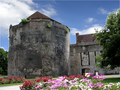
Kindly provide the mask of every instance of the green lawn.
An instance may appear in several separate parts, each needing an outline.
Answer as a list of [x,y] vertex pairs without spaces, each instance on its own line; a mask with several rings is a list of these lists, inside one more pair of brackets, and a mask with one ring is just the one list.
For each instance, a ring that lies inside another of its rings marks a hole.
[[7,78],[9,76],[5,75],[0,75],[0,77],[4,77]]
[[24,83],[13,83],[11,84],[0,84],[0,87],[7,86],[19,85],[22,85]]
[[105,79],[102,81],[103,84],[108,83],[115,83],[120,82],[120,77],[109,77]]

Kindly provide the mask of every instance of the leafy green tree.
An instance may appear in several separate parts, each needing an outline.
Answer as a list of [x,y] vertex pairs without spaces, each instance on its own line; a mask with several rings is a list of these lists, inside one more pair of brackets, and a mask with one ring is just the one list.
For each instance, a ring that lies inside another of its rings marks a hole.
[[3,70],[1,66],[0,69],[0,74],[2,74]]
[[5,74],[3,75],[7,74],[8,62],[8,51],[6,51],[2,48],[0,48],[0,74]]
[[97,66],[102,67],[100,68],[110,67],[108,68],[113,69],[120,66],[120,10],[119,10],[116,12],[110,13],[106,21],[106,25],[104,27],[101,31],[95,31],[97,32],[93,35],[96,36],[96,40],[100,42],[98,43],[103,46],[103,50],[101,55],[97,57],[96,58],[97,62]]

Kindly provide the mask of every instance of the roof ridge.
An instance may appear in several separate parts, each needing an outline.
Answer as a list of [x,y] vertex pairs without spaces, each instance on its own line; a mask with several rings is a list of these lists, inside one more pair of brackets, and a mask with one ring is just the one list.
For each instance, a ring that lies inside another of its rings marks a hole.
[[95,34],[93,33],[89,34],[78,35],[80,36],[91,35]]
[[51,19],[51,18],[45,15],[40,12],[36,11],[36,12],[29,16],[27,19],[42,19],[40,18],[45,19]]

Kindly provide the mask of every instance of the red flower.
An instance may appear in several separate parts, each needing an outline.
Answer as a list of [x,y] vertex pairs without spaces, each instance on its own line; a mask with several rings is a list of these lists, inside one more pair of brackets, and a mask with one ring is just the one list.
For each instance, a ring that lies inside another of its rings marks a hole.
[[65,77],[67,77],[67,75],[62,76]]
[[44,82],[48,81],[48,78],[46,78],[43,80]]
[[37,82],[40,82],[40,79],[38,79]]

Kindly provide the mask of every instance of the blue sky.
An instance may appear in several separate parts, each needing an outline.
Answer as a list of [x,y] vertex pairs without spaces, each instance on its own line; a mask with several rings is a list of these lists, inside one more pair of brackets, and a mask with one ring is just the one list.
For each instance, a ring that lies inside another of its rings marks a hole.
[[75,44],[76,42],[75,33],[79,32],[80,35],[86,34],[90,34],[95,32],[95,30],[93,29],[98,28],[96,29],[101,30],[104,26],[106,22],[107,16],[108,16],[110,12],[117,11],[118,8],[119,10],[120,2],[119,0],[0,0],[0,40],[0,47],[4,48],[5,50],[9,50],[9,38],[8,40],[9,34],[9,28],[10,24],[14,25],[18,24],[21,20],[22,18],[26,18],[35,12],[38,11],[44,14],[61,23],[68,26],[70,29],[70,42],[71,44]]

